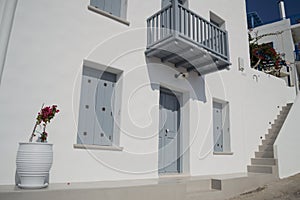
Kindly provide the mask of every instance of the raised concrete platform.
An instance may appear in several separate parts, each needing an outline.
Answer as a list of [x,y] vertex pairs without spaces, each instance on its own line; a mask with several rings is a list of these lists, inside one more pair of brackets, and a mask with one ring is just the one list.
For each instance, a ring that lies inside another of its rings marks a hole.
[[155,199],[160,200],[192,200],[200,199],[211,200],[225,199],[247,191],[249,191],[272,181],[276,180],[275,176],[271,174],[235,174],[210,176],[192,177],[166,177],[157,179],[141,180],[119,181],[100,182],[59,184],[50,184],[49,188],[34,190],[28,190],[20,189],[15,186],[0,186],[0,200],[41,200],[55,199],[78,200],[97,200],[101,199],[110,200],[141,200],[151,200]]

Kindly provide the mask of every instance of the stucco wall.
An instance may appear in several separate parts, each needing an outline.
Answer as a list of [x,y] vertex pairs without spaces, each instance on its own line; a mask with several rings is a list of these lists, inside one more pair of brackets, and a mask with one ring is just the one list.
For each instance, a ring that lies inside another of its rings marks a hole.
[[300,157],[299,147],[300,133],[299,135],[300,130],[299,126],[300,108],[300,99],[298,95],[282,128],[281,129],[279,135],[276,140],[275,145],[274,143],[275,156],[278,160],[278,164],[279,174],[280,178],[284,178],[300,172],[300,162],[298,158]]
[[[158,177],[157,171],[158,127],[159,85],[169,87],[183,94],[182,119],[182,129],[184,137],[184,173],[192,175],[202,175],[246,172],[246,168],[260,141],[260,136],[264,135],[268,127],[268,122],[274,119],[278,111],[278,107],[294,99],[294,89],[287,88],[284,81],[249,68],[248,42],[246,25],[245,2],[238,0],[212,0],[204,4],[196,0],[191,0],[189,7],[208,20],[210,9],[226,21],[226,29],[229,34],[229,46],[232,65],[230,70],[207,75],[200,77],[192,72],[188,79],[181,80],[174,78],[175,69],[153,58],[145,58],[144,52],[146,47],[146,18],[160,9],[160,1],[129,0],[127,17],[130,27],[88,10],[89,0],[19,0],[0,91],[0,117],[1,121],[0,132],[2,137],[0,143],[1,159],[0,184],[14,184],[15,158],[19,141],[27,141],[34,125],[36,114],[42,103],[58,105],[61,111],[49,126],[49,142],[54,143],[54,161],[50,178],[51,182],[67,182],[154,178]],[[76,142],[83,59],[123,71],[120,84],[122,101],[118,118],[120,125],[120,146],[125,148],[120,152],[74,149],[73,146]],[[212,97],[228,101],[230,105],[231,149],[234,155],[213,155],[212,112]],[[244,72],[238,71],[238,57],[244,58],[245,68]],[[236,12],[229,12],[229,7]]]
[[[294,45],[290,21],[289,19],[285,19],[280,21],[264,25],[257,27],[251,31],[251,33],[254,37],[255,35],[259,36],[264,34],[268,34],[273,33],[271,34],[279,33],[275,35],[270,35],[262,38],[257,42],[261,44],[264,43],[268,43],[272,42],[274,46],[273,46],[276,51],[281,54],[284,54],[283,58],[288,62],[291,68],[290,75],[291,85],[294,86],[297,81],[296,76],[296,67],[294,64],[295,57],[294,52]],[[282,72],[287,72],[286,66],[281,69]],[[283,79],[288,83],[287,77],[283,77],[282,79]]]

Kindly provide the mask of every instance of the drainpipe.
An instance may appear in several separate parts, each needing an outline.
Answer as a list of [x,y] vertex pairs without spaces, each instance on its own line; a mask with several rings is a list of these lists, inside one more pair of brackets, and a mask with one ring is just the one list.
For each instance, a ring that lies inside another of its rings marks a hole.
[[0,87],[1,85],[2,75],[3,73],[6,57],[8,46],[12,28],[14,17],[15,12],[18,0],[4,0],[0,2],[0,7],[2,7],[2,13],[0,13]]
[[279,6],[280,16],[281,19],[286,19],[286,15],[285,10],[284,1],[283,0],[279,0],[278,2]]

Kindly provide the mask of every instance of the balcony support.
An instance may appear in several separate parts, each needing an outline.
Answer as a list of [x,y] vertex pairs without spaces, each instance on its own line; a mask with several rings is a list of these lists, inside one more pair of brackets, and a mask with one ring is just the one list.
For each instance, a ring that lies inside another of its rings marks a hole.
[[173,54],[171,54],[162,58],[161,59],[162,62],[167,62],[179,56],[181,56],[187,52],[188,51],[193,51],[193,48],[187,47],[189,48],[182,49],[182,50],[177,52]]
[[[198,59],[200,59],[207,56],[205,55],[207,54],[200,54],[202,55],[197,55],[188,59],[189,60],[184,60],[180,62],[179,62],[176,64],[175,65],[176,68],[185,66],[189,64],[192,66],[194,65],[192,63],[192,62]],[[189,69],[189,68],[190,67],[186,68]],[[193,68],[195,67],[191,67]]]
[[205,62],[199,66],[192,66],[187,68],[187,71],[192,71],[194,69],[198,70],[199,69],[204,69],[208,67],[212,67],[218,65],[219,63],[220,62],[216,59],[212,59],[214,60],[209,60]]

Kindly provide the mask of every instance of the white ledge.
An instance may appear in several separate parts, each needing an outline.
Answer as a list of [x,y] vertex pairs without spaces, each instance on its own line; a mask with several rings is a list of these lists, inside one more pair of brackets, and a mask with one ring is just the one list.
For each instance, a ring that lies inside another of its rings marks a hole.
[[233,155],[233,152],[213,152],[213,155]]
[[94,145],[78,144],[73,144],[73,147],[77,149],[89,149],[100,150],[115,151],[123,151],[123,147],[111,146],[102,146]]
[[130,25],[130,22],[127,21],[119,17],[113,15],[98,8],[90,5],[88,5],[88,9],[102,15],[117,21],[124,24],[128,26]]

